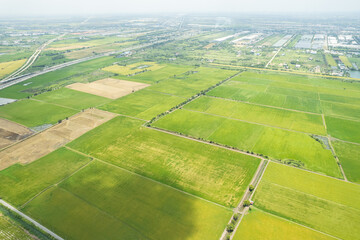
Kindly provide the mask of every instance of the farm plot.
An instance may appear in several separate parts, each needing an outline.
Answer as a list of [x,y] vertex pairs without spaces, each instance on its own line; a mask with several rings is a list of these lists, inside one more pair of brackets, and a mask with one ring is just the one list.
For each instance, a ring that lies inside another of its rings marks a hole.
[[33,134],[33,131],[21,125],[11,121],[9,121],[5,119],[0,118],[0,149],[1,149],[14,143],[29,136]]
[[171,94],[188,98],[216,84],[217,83],[230,77],[237,73],[237,72],[229,70],[225,70],[213,68],[200,67],[186,73],[159,83],[151,86],[148,89],[165,93]]
[[74,90],[67,88],[61,88],[61,89],[49,92],[35,96],[34,99],[40,100],[49,103],[63,106],[80,110],[99,105],[104,104],[110,101],[108,98],[106,98],[86,93]]
[[321,104],[323,111],[325,115],[330,116],[353,119],[355,120],[359,120],[360,118],[360,106],[353,105],[349,104],[330,102],[322,101]]
[[327,127],[328,134],[329,133],[332,137],[347,141],[358,143],[360,143],[360,121],[355,121],[326,116],[325,119]]
[[10,120],[31,128],[39,126],[46,124],[54,124],[60,120],[64,119],[78,112],[77,110],[67,108],[35,100],[29,99],[31,100],[23,100],[2,106],[0,106],[0,117]]
[[112,99],[116,99],[149,86],[148,84],[140,83],[129,81],[108,78],[85,84],[83,83],[75,83],[67,86],[67,88],[83,92],[100,96]]
[[28,204],[23,210],[50,228],[66,239],[204,239],[219,239],[228,219],[232,214],[231,210],[183,193],[177,190],[107,164],[95,160],[95,161],[57,186],[48,190]]
[[253,209],[245,216],[240,225],[233,239],[236,240],[244,239],[251,240],[297,240],[301,235],[301,239],[314,240],[318,240],[337,239],[321,233],[307,228],[287,220],[265,212],[255,208],[251,208]]
[[29,235],[19,226],[14,223],[9,219],[6,217],[1,215],[1,211],[0,214],[0,239],[7,240],[20,240],[18,239],[25,240],[33,240],[33,238]]
[[203,112],[246,121],[294,130],[304,132],[322,135],[325,135],[325,129],[323,123],[322,117],[319,115],[310,114],[279,109],[261,106],[224,99],[205,97],[199,98],[183,107],[187,109]]
[[153,126],[172,131],[177,132],[234,147],[246,151],[253,152],[267,156],[272,159],[278,159],[285,163],[309,169],[327,174],[331,176],[341,177],[340,171],[330,150],[307,134],[280,129],[272,127],[264,126],[222,117],[182,109],[174,112],[164,117],[153,123]]
[[312,98],[301,97],[294,95],[288,95],[280,93],[275,93],[267,92],[268,84],[248,83],[240,83],[236,81],[230,81],[210,91],[207,95],[217,97],[225,98],[257,104],[282,108],[307,112],[314,113],[321,113],[321,109],[320,100]]
[[342,239],[359,239],[360,231],[358,227],[360,223],[360,186],[355,184],[345,182],[298,169],[274,163],[269,163],[261,182],[256,191],[254,198],[255,206],[264,210],[305,225],[320,231]]
[[338,141],[332,141],[332,144],[335,149],[335,151],[341,163],[343,169],[348,180],[358,183],[360,183],[360,171],[359,173],[360,165],[360,145],[354,144]]
[[259,159],[217,147],[183,138],[166,133],[147,128],[142,126],[144,122],[124,117],[118,117],[99,127],[68,144],[69,147],[129,170],[154,179],[163,183],[191,193],[214,202],[230,207],[236,206],[253,176],[260,161]]
[[1,62],[0,65],[0,79],[10,74],[22,66],[26,61],[26,59],[22,59],[22,60],[11,61],[7,62]]
[[186,99],[184,98],[170,95],[147,90],[148,89],[143,89],[145,90],[139,91],[119,99],[113,101],[98,108],[103,110],[135,117],[147,120],[149,120],[156,116],[185,101]]
[[103,68],[102,70],[110,72],[117,74],[126,76],[139,74],[143,72],[150,71],[154,71],[160,69],[164,67],[163,65],[160,65],[154,62],[139,62],[141,63],[136,63],[128,65],[120,65],[116,64]]
[[8,201],[15,206],[21,206],[47,187],[56,183],[68,176],[90,161],[90,159],[81,155],[75,153],[64,148],[61,148],[35,161],[26,165],[15,164],[0,172],[0,197],[5,200]]
[[16,163],[26,164],[36,160],[41,157],[42,157],[59,148],[74,139],[80,136],[90,130],[113,118],[115,114],[95,109],[90,109],[73,116],[59,124],[36,135],[23,141],[0,152],[0,170],[8,167]]

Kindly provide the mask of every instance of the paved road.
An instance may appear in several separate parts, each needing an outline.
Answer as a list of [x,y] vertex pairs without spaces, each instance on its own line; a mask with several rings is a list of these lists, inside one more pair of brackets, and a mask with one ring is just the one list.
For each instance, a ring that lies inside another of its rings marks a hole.
[[47,233],[56,239],[61,240],[65,240],[59,236],[39,223],[33,219],[21,212],[14,207],[8,203],[1,199],[0,200],[0,204],[4,205],[7,208],[16,213],[25,219],[29,221],[35,225],[37,227],[43,231]]
[[5,79],[0,81],[0,90],[11,86],[16,84],[27,80],[34,77],[66,67],[83,62],[103,57],[112,55],[113,54],[118,54],[124,52],[142,48],[148,47],[153,45],[170,41],[175,39],[175,37],[170,37],[169,39],[156,41],[149,43],[135,46],[123,49],[119,51],[117,51],[109,52],[89,57],[87,57],[71,61],[50,67],[44,69],[40,71],[16,77],[9,79]]
[[65,35],[66,34],[61,34],[63,35],[58,36],[55,38],[48,41],[39,47],[27,61],[25,64],[13,73],[1,81],[0,82],[8,80],[17,76],[29,68],[35,61],[45,47],[56,40],[57,40]]

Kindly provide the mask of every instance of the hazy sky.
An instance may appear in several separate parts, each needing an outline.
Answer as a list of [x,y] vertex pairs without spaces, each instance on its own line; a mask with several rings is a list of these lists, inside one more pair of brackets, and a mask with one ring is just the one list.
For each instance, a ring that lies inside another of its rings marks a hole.
[[360,12],[360,0],[266,0],[174,0],[84,0],[0,0],[0,15],[12,15],[16,16],[21,15],[68,14],[78,14],[85,15],[89,14],[124,13],[124,12],[135,13],[168,12],[280,12],[284,13],[293,12]]

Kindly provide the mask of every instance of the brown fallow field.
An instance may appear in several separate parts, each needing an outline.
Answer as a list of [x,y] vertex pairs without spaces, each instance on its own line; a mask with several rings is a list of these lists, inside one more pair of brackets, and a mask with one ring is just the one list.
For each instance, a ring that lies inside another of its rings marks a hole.
[[27,164],[38,159],[63,146],[69,142],[75,139],[94,128],[108,121],[117,115],[116,114],[96,109],[88,109],[83,112],[81,112],[58,124],[38,134],[10,147],[0,151],[0,171],[16,163]]
[[4,119],[0,118],[0,149],[1,149],[19,141],[33,134],[33,131],[26,127],[14,122]]
[[100,80],[89,83],[75,83],[67,86],[67,88],[92,94],[112,99],[116,99],[149,86],[149,84],[135,82],[108,78]]

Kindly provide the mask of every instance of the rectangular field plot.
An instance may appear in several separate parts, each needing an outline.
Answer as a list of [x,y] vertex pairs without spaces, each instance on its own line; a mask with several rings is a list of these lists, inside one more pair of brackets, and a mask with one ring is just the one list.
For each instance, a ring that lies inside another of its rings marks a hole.
[[49,103],[59,105],[80,110],[99,105],[111,101],[107,98],[102,97],[82,92],[65,88],[61,88],[61,89],[53,91],[38,95],[33,98]]
[[328,240],[337,239],[321,233],[310,229],[287,220],[262,211],[253,207],[252,210],[246,215],[244,217],[233,239],[236,240],[246,239],[247,240],[296,240],[300,238],[310,240]]
[[322,101],[321,103],[323,111],[325,115],[330,116],[346,118],[357,120],[360,120],[360,105],[353,105],[340,103],[328,102]]
[[119,99],[113,101],[100,107],[100,109],[130,116],[137,117],[142,119],[149,120],[161,113],[162,113],[183,102],[187,99],[184,98],[146,90],[142,90],[129,95]]
[[262,89],[266,89],[266,85],[262,85],[243,83],[240,84],[235,81],[230,81],[225,84],[218,87],[207,93],[207,95],[217,97],[225,98],[258,104],[266,106],[270,106],[301,111],[313,113],[321,113],[320,101],[316,99],[308,98],[304,98],[296,96],[290,95],[279,94],[262,91],[257,91]]
[[77,110],[67,108],[58,106],[51,104],[29,99],[31,100],[23,100],[2,106],[0,106],[0,117],[10,120],[31,128],[32,127],[40,126],[46,124],[53,124],[74,114],[78,112]]
[[229,207],[233,207],[237,205],[244,192],[251,180],[259,164],[259,159],[217,147],[183,138],[141,126],[144,122],[124,117],[118,117],[99,127],[68,144],[68,146],[77,150],[126,169],[154,179],[163,183],[212,201]]
[[250,151],[267,156],[272,159],[279,159],[286,163],[324,173],[331,176],[341,177],[340,171],[332,154],[331,151],[307,134],[254,124],[218,116],[211,115],[182,109],[165,116],[154,123],[153,126],[181,133],[234,147],[246,151]]
[[9,219],[6,217],[1,215],[1,211],[0,214],[0,239],[5,240],[20,240],[18,239],[25,240],[33,240],[33,238],[29,235],[19,226],[14,223]]
[[108,78],[89,83],[83,84],[85,83],[76,83],[66,86],[68,88],[79,91],[104,97],[112,99],[116,99],[149,86],[148,84],[140,83],[129,81]]
[[328,134],[335,138],[336,138],[347,141],[358,143],[360,143],[360,121],[356,121],[348,120],[332,117],[325,117],[325,119],[327,127]]
[[21,125],[11,121],[4,119],[0,118],[0,149],[1,149],[12,144],[29,136],[33,134],[33,131]]
[[310,114],[279,109],[255,105],[224,99],[206,97],[202,97],[184,106],[185,109],[188,109],[213,114],[220,115],[226,117],[262,124],[304,132],[321,135],[325,135],[326,133],[322,118],[320,115]]
[[119,65],[115,64],[104,68],[102,70],[125,76],[139,74],[149,71],[155,71],[164,67],[163,65],[160,65],[154,62],[139,62],[141,63],[136,63],[128,65]]
[[342,181],[319,175],[302,170],[270,162],[256,191],[254,198],[255,206],[262,209],[320,231],[342,239],[359,239],[360,231],[358,227],[360,223],[360,186],[355,184]]
[[341,163],[343,169],[348,180],[358,183],[360,183],[360,171],[359,173],[360,165],[360,144],[355,144],[338,141],[332,141],[332,144],[335,149],[335,151]]
[[181,75],[179,75],[175,78],[172,78],[165,81],[161,81],[160,83],[152,85],[149,89],[152,90],[184,97],[189,97],[194,95],[216,84],[217,83],[230,77],[237,73],[236,71],[226,70],[219,69],[213,68],[200,67]]
[[177,190],[107,164],[95,160],[95,161],[56,187],[48,190],[28,204],[23,210],[66,239],[193,239],[219,239],[226,224],[232,214],[231,210],[183,193]]
[[59,124],[23,141],[0,152],[0,170],[8,167],[16,163],[26,164],[36,160],[39,158],[44,156],[59,148],[74,139],[75,139],[88,131],[100,125],[114,117],[115,114],[95,109],[90,109],[73,116]]
[[61,148],[27,165],[16,164],[4,170],[0,171],[0,197],[5,200],[8,201],[15,206],[20,206],[49,186],[58,182],[78,169],[87,163],[90,159],[63,148]]

